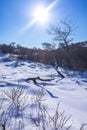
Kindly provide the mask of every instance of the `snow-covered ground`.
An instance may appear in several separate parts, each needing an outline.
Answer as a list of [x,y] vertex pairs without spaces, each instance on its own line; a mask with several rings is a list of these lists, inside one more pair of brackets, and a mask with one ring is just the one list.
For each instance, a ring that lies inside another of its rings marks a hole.
[[[0,95],[2,95],[3,91],[10,91],[12,88],[21,87],[26,91],[29,95],[30,96],[34,95],[36,91],[42,87],[44,88],[45,94],[44,98],[46,99],[45,102],[45,103],[50,114],[51,116],[53,113],[53,112],[56,108],[58,102],[60,102],[60,108],[59,106],[60,111],[61,111],[65,110],[66,116],[72,115],[71,116],[70,122],[72,122],[73,123],[72,128],[72,130],[79,130],[81,124],[86,123],[87,123],[87,73],[82,74],[78,73],[79,74],[74,74],[74,72],[67,71],[63,70],[61,70],[63,74],[64,74],[66,78],[62,79],[58,76],[56,72],[51,66],[47,66],[39,63],[35,63],[27,61],[26,62],[22,61],[17,61],[16,58],[9,58],[9,55],[0,54]],[[49,82],[39,81],[38,79],[38,85],[36,85],[32,82],[27,82],[26,79],[29,78],[36,77],[38,76],[43,79],[53,79],[51,78],[55,79]],[[32,126],[34,125],[30,125],[28,121],[27,126],[26,128],[25,126],[25,130],[33,130],[36,128]]]

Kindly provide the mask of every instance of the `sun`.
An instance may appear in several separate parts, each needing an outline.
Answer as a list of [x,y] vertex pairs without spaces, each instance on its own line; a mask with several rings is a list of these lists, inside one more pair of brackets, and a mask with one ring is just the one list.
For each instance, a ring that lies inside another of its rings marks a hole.
[[30,16],[28,23],[29,24],[25,24],[27,25],[22,29],[22,32],[25,32],[30,28],[37,23],[38,23],[38,24],[43,26],[43,25],[47,26],[46,25],[50,24],[51,18],[52,20],[52,14],[51,16],[53,7],[55,7],[55,6],[59,0],[56,0],[54,1],[50,4],[48,5],[50,6],[45,7],[44,5],[40,4],[34,7],[33,5],[31,8],[31,10],[27,11],[28,16]]
[[49,12],[44,6],[40,6],[35,9],[33,14],[34,18],[36,21],[37,22],[41,24],[46,24],[48,22],[49,18]]

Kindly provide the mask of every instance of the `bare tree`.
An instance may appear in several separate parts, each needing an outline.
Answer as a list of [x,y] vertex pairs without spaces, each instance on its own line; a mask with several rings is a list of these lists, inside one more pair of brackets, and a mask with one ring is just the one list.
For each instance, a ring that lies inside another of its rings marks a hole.
[[61,20],[61,25],[55,26],[51,26],[49,30],[48,31],[49,34],[54,36],[54,39],[53,40],[58,42],[61,46],[62,47],[64,47],[68,53],[69,51],[69,45],[73,40],[72,35],[73,37],[73,31],[74,31],[76,27],[75,27],[73,23],[72,25],[72,22],[70,20],[66,19],[62,21]]

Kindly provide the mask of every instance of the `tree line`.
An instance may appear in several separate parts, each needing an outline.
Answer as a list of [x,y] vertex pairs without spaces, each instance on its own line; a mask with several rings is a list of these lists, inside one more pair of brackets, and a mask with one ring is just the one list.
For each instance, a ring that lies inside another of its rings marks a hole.
[[[49,50],[48,47],[48,43],[43,43],[45,47],[45,49],[31,48],[33,49],[29,48],[23,47],[12,43],[8,45],[6,44],[0,44],[0,52],[4,53],[15,54],[16,54],[18,59],[25,60],[30,60],[36,62],[38,62],[51,65],[54,66],[62,67],[74,70],[78,70],[83,71],[87,69],[87,41],[83,42],[81,42],[72,44],[68,46],[69,48],[69,53],[67,53],[66,49],[61,47],[60,47],[56,49],[52,48]],[[50,46],[51,46],[50,42],[49,45]]]

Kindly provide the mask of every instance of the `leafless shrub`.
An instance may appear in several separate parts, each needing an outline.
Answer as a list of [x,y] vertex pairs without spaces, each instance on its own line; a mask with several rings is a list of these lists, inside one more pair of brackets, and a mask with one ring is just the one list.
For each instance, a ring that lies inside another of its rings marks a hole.
[[40,103],[45,100],[44,97],[45,95],[44,88],[39,89],[36,93],[34,97],[33,95],[33,100],[35,103],[39,103],[40,101]]
[[[66,130],[69,130],[71,128],[72,124],[68,125],[68,123],[71,117],[71,116],[69,116],[68,117],[65,115],[65,111],[63,111],[61,112],[59,111],[59,105],[60,105],[60,103],[58,103],[54,115],[50,118],[51,119],[52,126],[54,130],[58,130],[59,128],[64,128],[65,126]],[[67,125],[68,125],[68,126]]]
[[21,110],[24,110],[28,104],[27,104],[26,100],[27,102],[29,98],[29,96],[27,96],[27,95],[24,90],[25,89],[19,88],[13,88],[9,91],[4,91],[4,93],[7,99],[10,103],[11,104],[12,104],[17,108]]
[[80,130],[86,130],[85,127],[86,125],[87,127],[87,123],[85,123],[81,125]]
[[40,91],[39,89],[39,94],[37,95],[36,96],[34,100],[37,105],[36,106],[38,107],[35,107],[36,111],[36,112],[33,117],[32,113],[30,117],[32,123],[37,127],[39,127],[40,130],[47,130],[49,126],[50,130],[52,128],[54,130],[58,130],[60,127],[61,129],[65,127],[67,129],[65,130],[69,130],[71,128],[72,124],[68,125],[68,121],[70,120],[71,116],[67,117],[66,115],[65,117],[65,111],[61,112],[59,112],[59,102],[53,116],[49,113],[45,104],[43,103],[44,99],[44,91],[42,88]]
[[34,110],[34,112],[35,112],[33,116],[31,113],[30,118],[31,122],[37,127],[41,130],[45,130],[45,125],[46,121],[45,123],[46,119],[46,112],[44,108],[46,107],[43,103],[43,101],[45,101],[44,97],[45,93],[43,88],[39,89],[38,91],[34,96],[32,101],[35,106],[36,106]]
[[[68,116],[68,118],[65,114],[65,111],[60,112],[59,108],[60,104],[61,103],[58,103],[56,108],[53,112],[54,114],[49,113],[47,107],[44,102],[45,100],[45,93],[43,88],[38,90],[32,97],[31,99],[27,96],[24,90],[25,89],[19,88],[13,88],[9,91],[4,91],[5,99],[7,99],[6,101],[9,102],[7,111],[3,110],[3,104],[4,102],[5,104],[5,100],[1,99],[3,100],[0,99],[0,128],[3,130],[7,130],[8,126],[12,129],[10,130],[24,130],[25,125],[26,125],[24,121],[26,119],[23,116],[23,112],[24,112],[28,104],[28,101],[26,104],[27,99],[31,100],[31,105],[33,104],[35,105],[34,110],[33,112],[27,113],[29,117],[28,118],[34,126],[40,130],[60,130],[58,129],[63,130],[61,129],[69,130],[71,128],[72,124],[71,125],[70,120],[71,116]],[[86,130],[87,123],[84,124],[83,123],[80,129],[81,130]],[[29,110],[31,109],[30,106],[28,106]],[[10,115],[10,119],[9,117]],[[15,124],[17,125],[14,125]]]
[[46,120],[47,122],[46,117],[46,113],[44,109],[43,110],[43,106],[41,106],[41,103],[38,108],[38,110],[35,117],[34,118],[31,114],[30,118],[31,116],[31,121],[35,126],[36,127],[37,127],[41,130],[46,130]]
[[[8,120],[7,125],[12,126],[12,130],[16,129],[16,130],[18,129],[19,130],[19,126],[20,128],[20,130],[24,129],[24,122],[26,115],[25,117],[26,113],[26,109],[28,108],[29,104],[29,97],[25,91],[24,89],[20,88],[13,88],[9,91],[5,91],[3,92],[7,103],[7,107],[6,114],[5,114],[8,118]],[[27,114],[28,116],[28,113]]]

